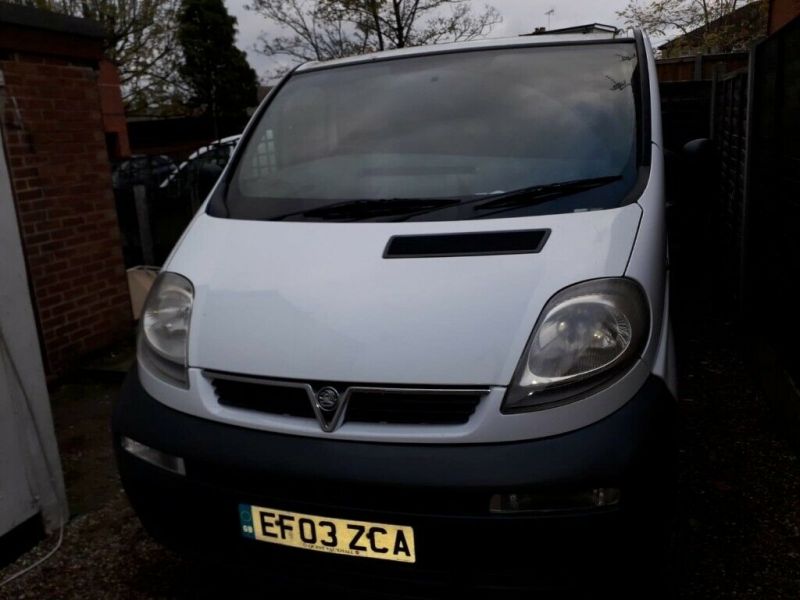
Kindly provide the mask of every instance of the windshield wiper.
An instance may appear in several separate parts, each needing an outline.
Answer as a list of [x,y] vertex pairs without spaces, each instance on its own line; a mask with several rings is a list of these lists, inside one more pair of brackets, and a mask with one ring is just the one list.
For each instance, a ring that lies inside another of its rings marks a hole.
[[325,205],[315,208],[286,214],[270,218],[270,220],[282,220],[297,216],[322,219],[354,221],[365,219],[400,215],[459,204],[460,200],[456,199],[400,198],[385,198],[381,199],[369,199],[351,200]]
[[576,193],[609,184],[622,179],[620,174],[600,177],[572,180],[554,183],[537,185],[499,193],[486,195],[466,202],[475,204],[473,208],[475,211],[484,210],[510,208],[534,204],[558,197]]
[[510,191],[484,195],[466,200],[455,198],[387,198],[347,200],[300,211],[293,212],[269,218],[269,220],[283,220],[295,217],[330,220],[354,221],[385,217],[425,214],[458,205],[462,206],[472,204],[475,211],[510,208],[528,205],[602,186],[623,179],[618,175],[608,176],[532,186]]

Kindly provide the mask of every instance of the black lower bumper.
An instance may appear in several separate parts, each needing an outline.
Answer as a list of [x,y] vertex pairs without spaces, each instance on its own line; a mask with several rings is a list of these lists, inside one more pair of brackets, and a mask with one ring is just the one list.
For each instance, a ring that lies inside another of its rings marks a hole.
[[[628,579],[634,563],[656,563],[663,524],[670,511],[674,484],[674,402],[659,378],[651,377],[631,400],[609,417],[583,429],[547,439],[490,445],[410,445],[349,442],[281,435],[222,424],[176,412],[146,394],[134,370],[127,379],[113,414],[114,442],[123,485],[145,527],[160,541],[184,552],[240,564],[255,563],[286,574],[363,584],[373,579],[492,588],[557,588],[601,578],[614,580],[623,571]],[[244,503],[330,517],[412,526],[415,532],[417,561],[414,565],[312,552],[244,539],[240,534],[238,505]],[[615,507],[507,515],[489,514],[489,500],[493,494],[580,491],[600,487],[620,488],[622,501]],[[186,475],[173,474],[143,461],[119,448],[121,435],[185,460]]]

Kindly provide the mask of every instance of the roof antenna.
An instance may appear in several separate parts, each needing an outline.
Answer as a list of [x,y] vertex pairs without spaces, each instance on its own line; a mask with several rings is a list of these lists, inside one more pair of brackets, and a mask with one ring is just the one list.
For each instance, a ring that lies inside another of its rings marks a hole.
[[552,15],[555,13],[555,9],[553,8],[549,9],[551,10],[546,11],[545,15],[547,15],[548,19],[548,30],[550,30],[550,23]]

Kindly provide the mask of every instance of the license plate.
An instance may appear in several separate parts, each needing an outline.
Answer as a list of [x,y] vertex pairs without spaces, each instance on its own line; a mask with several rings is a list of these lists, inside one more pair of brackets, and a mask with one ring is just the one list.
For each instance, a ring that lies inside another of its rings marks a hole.
[[286,511],[278,509],[242,504],[239,509],[242,536],[259,541],[328,553],[411,563],[415,562],[414,536],[412,527],[334,518]]

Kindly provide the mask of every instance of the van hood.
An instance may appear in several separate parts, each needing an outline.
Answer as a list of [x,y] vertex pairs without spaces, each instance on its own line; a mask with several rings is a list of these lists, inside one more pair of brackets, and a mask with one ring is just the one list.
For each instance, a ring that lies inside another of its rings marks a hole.
[[[642,209],[635,203],[617,209],[557,215],[478,221],[404,223],[344,223],[245,221],[198,215],[164,269],[187,276],[196,288],[189,340],[189,366],[242,374],[309,381],[423,385],[508,385],[542,308],[555,292],[573,283],[593,278],[623,275],[636,235]],[[550,229],[546,243],[539,253],[387,259],[383,257],[388,240],[395,235]]]

